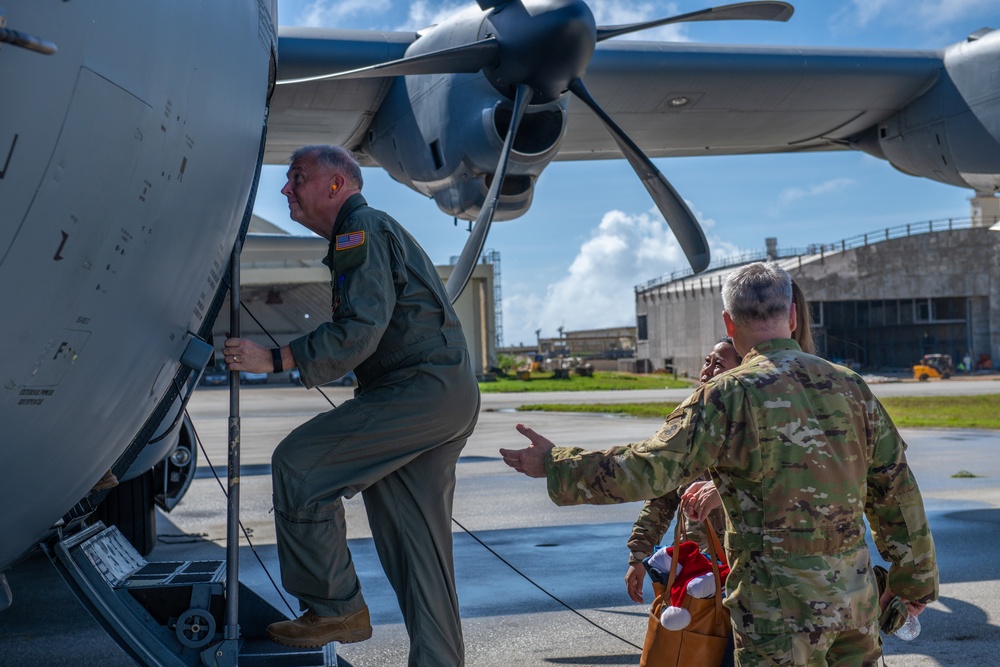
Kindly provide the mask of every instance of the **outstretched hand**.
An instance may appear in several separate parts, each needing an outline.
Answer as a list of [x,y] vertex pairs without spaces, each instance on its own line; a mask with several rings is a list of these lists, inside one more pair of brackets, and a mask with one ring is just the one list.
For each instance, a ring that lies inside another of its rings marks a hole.
[[547,477],[544,464],[547,453],[555,446],[552,442],[532,429],[522,424],[516,424],[516,430],[529,439],[531,444],[526,448],[518,450],[499,449],[505,463],[517,471],[534,478],[540,478]]

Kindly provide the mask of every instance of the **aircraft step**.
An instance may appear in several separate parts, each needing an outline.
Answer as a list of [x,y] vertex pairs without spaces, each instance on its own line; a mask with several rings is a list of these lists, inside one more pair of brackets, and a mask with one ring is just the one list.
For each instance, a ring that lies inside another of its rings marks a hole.
[[322,649],[295,649],[282,646],[264,638],[246,640],[241,648],[239,655],[239,666],[244,667],[295,667],[311,665],[322,667],[338,664],[335,652],[332,656],[328,654],[327,648],[332,649],[334,645],[332,644]]
[[146,562],[115,527],[107,528],[98,523],[45,548],[51,560],[86,608],[119,645],[140,664],[161,667],[224,667],[238,664],[245,667],[334,667],[338,664],[335,643],[319,649],[298,649],[282,646],[268,640],[264,634],[268,624],[288,618],[241,582],[239,589],[239,640],[224,640],[226,563],[222,561]]

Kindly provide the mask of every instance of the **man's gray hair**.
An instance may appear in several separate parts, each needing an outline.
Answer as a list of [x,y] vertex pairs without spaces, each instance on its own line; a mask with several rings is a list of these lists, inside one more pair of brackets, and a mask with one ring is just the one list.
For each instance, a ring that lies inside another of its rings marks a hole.
[[783,269],[774,263],[757,262],[741,267],[728,275],[722,289],[722,295],[724,308],[732,318],[734,323],[741,325],[753,322],[766,322],[776,318],[789,316],[792,299],[792,283],[790,275]]
[[363,179],[360,167],[351,152],[339,146],[327,145],[312,145],[299,148],[291,156],[291,163],[304,158],[313,158],[320,164],[331,168],[344,174],[350,185],[361,191],[363,185]]

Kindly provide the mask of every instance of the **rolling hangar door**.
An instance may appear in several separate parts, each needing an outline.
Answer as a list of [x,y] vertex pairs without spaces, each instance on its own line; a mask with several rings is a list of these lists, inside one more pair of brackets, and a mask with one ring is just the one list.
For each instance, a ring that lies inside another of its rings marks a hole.
[[977,356],[971,335],[973,311],[978,308],[977,298],[964,296],[899,299],[815,302],[811,304],[814,335],[820,355],[835,362],[867,369],[908,369],[925,354],[941,353],[951,355],[957,365],[967,353],[975,360]]

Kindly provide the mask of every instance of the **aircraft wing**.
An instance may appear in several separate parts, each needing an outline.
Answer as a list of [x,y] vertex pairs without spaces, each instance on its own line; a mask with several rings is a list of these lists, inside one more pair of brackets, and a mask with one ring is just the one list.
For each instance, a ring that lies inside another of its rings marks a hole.
[[[276,86],[271,100],[264,163],[285,164],[293,151],[303,145],[325,143],[356,148],[394,77],[377,77],[365,79],[318,81]],[[278,80],[304,78],[362,67],[403,57],[406,47],[417,38],[416,33],[321,29],[282,26],[279,30]],[[375,165],[362,159],[362,164]]]
[[[941,51],[917,51],[734,46],[611,40],[599,44],[584,79],[592,94],[642,149],[651,157],[789,152],[846,148],[845,139],[891,116],[933,85],[944,65]],[[296,147],[312,143],[335,143],[356,149],[394,77],[317,81],[278,86],[272,99],[265,162],[282,164]],[[279,80],[308,77],[362,67],[403,57],[407,46],[417,38],[416,33],[295,28],[282,28],[279,33]],[[569,100],[567,127],[556,160],[621,158],[622,154],[599,120],[575,99]],[[363,165],[376,162],[361,156]]]
[[[934,51],[903,51],[731,46],[613,41],[599,44],[584,79],[593,96],[647,154],[654,157],[785,152],[847,148],[841,141],[891,116],[932,85],[943,68],[942,54]],[[575,99],[569,99],[569,122],[556,160],[618,158],[622,154],[597,118]]]

